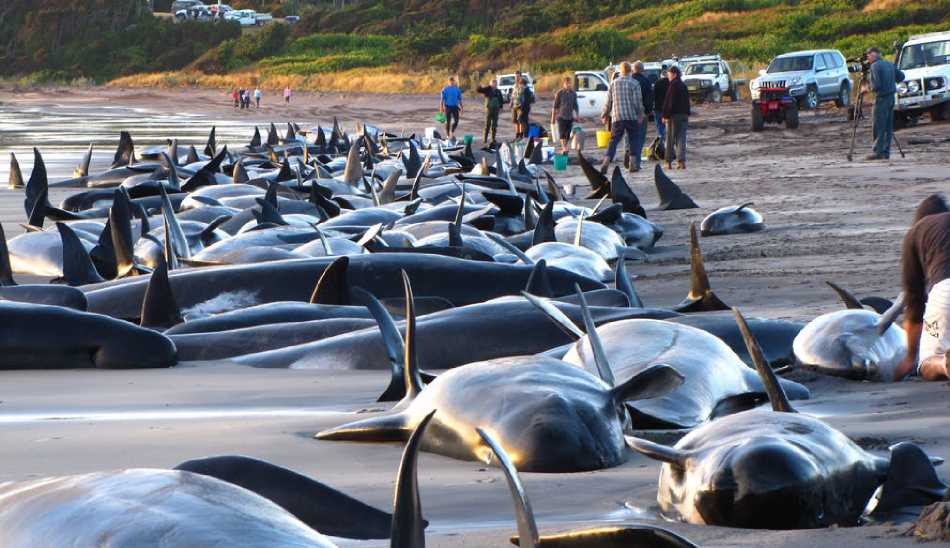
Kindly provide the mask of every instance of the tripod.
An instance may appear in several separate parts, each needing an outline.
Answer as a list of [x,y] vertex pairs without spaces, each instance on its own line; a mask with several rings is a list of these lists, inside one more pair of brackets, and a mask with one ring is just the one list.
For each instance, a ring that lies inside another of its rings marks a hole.
[[[853,155],[856,135],[860,121],[863,117],[863,109],[864,97],[867,92],[866,86],[867,78],[867,71],[862,71],[858,86],[859,91],[853,113],[853,120],[849,151],[847,155],[848,162],[853,161]],[[902,158],[906,158],[896,134],[892,132],[893,140],[899,151]]]

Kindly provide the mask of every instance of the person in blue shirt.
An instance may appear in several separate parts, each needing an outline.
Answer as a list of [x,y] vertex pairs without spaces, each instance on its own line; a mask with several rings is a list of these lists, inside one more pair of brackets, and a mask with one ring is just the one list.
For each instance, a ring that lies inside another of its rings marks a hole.
[[893,114],[897,90],[896,84],[904,80],[904,74],[895,68],[893,64],[882,57],[879,48],[871,47],[865,53],[867,60],[870,64],[869,87],[875,94],[872,130],[874,138],[873,152],[867,156],[865,160],[889,160],[891,142],[893,141]]
[[440,110],[445,116],[446,131],[448,139],[454,138],[454,134],[459,122],[460,114],[462,110],[462,93],[456,82],[455,77],[450,77],[447,85],[441,90],[441,99]]

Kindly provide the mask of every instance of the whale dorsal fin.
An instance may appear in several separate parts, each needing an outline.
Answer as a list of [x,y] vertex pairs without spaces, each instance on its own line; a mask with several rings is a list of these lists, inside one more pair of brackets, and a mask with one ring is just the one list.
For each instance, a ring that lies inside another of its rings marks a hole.
[[466,183],[463,181],[461,185],[461,196],[454,221],[448,225],[449,240],[448,245],[451,247],[462,247],[464,244],[461,232],[465,210],[465,201]]
[[626,253],[626,249],[620,248],[619,255],[615,267],[615,288],[623,293],[627,296],[630,308],[643,308],[643,302],[638,294],[630,277],[627,273],[625,267]]
[[392,524],[390,542],[390,548],[423,548],[425,544],[425,522],[422,516],[417,477],[417,468],[418,454],[425,431],[437,410],[433,410],[422,419],[411,434],[404,449],[397,476],[394,498]]
[[487,455],[486,462],[490,463],[492,455],[496,458],[505,476],[513,501],[519,537],[519,546],[534,548],[539,544],[539,533],[531,505],[517,470],[510,458],[501,445],[492,435],[482,428],[475,428],[482,441],[490,448],[491,453]]
[[536,296],[530,293],[524,291],[520,294],[524,297],[541,311],[559,327],[564,332],[575,341],[582,339],[585,334],[571,319],[553,304],[550,300]]
[[217,147],[216,142],[216,126],[213,126],[209,134],[204,150],[204,154],[210,157],[215,157]]
[[232,183],[237,184],[241,184],[246,183],[250,180],[249,175],[243,163],[243,156],[234,165],[232,171]]
[[276,127],[273,122],[271,122],[268,131],[267,141],[267,145],[274,146],[279,144],[279,136]]
[[550,298],[554,296],[553,292],[547,272],[546,260],[542,259],[535,264],[529,277],[526,285],[525,292],[541,297]]
[[14,153],[10,152],[10,169],[8,183],[8,187],[11,189],[23,188],[24,184],[22,173],[21,169]]
[[832,288],[837,294],[847,309],[863,309],[863,305],[854,294],[840,286],[830,281],[826,281],[826,284]]
[[249,144],[249,148],[253,149],[260,148],[262,143],[261,135],[259,128],[255,125],[254,133],[251,140]]
[[113,204],[109,211],[112,244],[115,255],[117,270],[117,278],[120,278],[137,274],[134,262],[132,233],[131,232],[131,216],[129,199],[124,188],[120,187],[114,192]]
[[383,184],[379,194],[379,200],[380,204],[387,204],[395,201],[395,192],[398,181],[402,174],[402,169],[394,169],[387,178]]
[[157,264],[150,277],[144,296],[140,318],[140,325],[144,327],[156,327],[167,328],[182,322],[182,317],[171,287],[168,276],[168,269],[163,257],[160,257]]
[[532,246],[547,242],[552,242],[556,241],[554,220],[553,215],[554,200],[550,200],[545,206],[538,217],[532,238]]
[[740,205],[735,209],[734,213],[738,214],[740,212],[744,209],[753,205],[754,205],[754,202],[748,202]]
[[405,379],[405,387],[406,391],[404,402],[412,400],[421,392],[423,385],[420,377],[416,341],[416,323],[415,302],[410,280],[408,275],[404,269],[402,275],[404,285],[405,303],[405,317],[406,323],[405,327],[403,375]]
[[659,197],[660,203],[658,208],[664,210],[690,209],[699,207],[684,191],[665,174],[659,164],[655,165],[654,176],[654,181]]
[[377,322],[390,365],[391,379],[389,386],[378,398],[378,402],[405,400],[409,394],[417,394],[423,389],[423,382],[417,370],[407,372],[405,365],[405,348],[403,339],[391,315],[382,303],[371,294],[361,288],[353,288],[353,292],[368,309]]
[[615,166],[610,182],[610,190],[609,195],[612,202],[621,205],[623,211],[639,215],[646,218],[646,213],[640,202],[638,197],[629,186],[623,176],[619,166]]
[[611,387],[615,387],[615,380],[612,369],[605,352],[588,306],[586,298],[579,285],[575,283],[575,290],[579,298],[581,310],[586,332],[593,355],[597,371],[601,379]]
[[175,251],[168,219],[163,217],[164,231],[162,245],[163,243],[163,251],[166,267],[170,270],[175,270],[180,268],[179,258]]
[[545,179],[547,183],[548,191],[551,195],[552,201],[559,200],[565,200],[563,193],[553,177],[547,170],[544,170]]
[[[80,178],[88,176],[94,144],[90,143],[87,150],[79,164],[74,171],[74,177]],[[15,188],[14,183],[14,175],[13,168],[16,161],[11,152],[11,163],[10,184],[10,188]],[[19,167],[17,164],[16,169],[19,173]],[[22,177],[20,174],[20,176],[22,185]]]
[[127,166],[135,163],[134,146],[132,139],[129,133],[125,131],[121,131],[119,141],[112,165],[113,168]]
[[698,241],[695,222],[690,224],[690,251],[691,273],[691,287],[686,299],[672,309],[678,312],[691,312],[729,310],[728,306],[720,300],[716,294],[711,289],[702,254]]
[[15,286],[16,283],[13,277],[9,254],[5,236],[2,225],[0,223],[0,287],[5,286]]
[[592,188],[592,192],[587,197],[587,199],[597,199],[609,194],[609,182],[605,176],[590,163],[582,153],[578,150],[577,154],[578,158],[578,162],[584,174]]
[[683,470],[686,466],[686,462],[689,456],[688,452],[673,447],[660,444],[642,438],[626,435],[624,437],[627,445],[634,450],[652,459],[667,463],[674,467]]
[[344,255],[336,258],[328,265],[321,275],[311,296],[310,303],[317,304],[348,305],[350,302],[346,277],[349,262],[349,258]]
[[905,305],[903,295],[899,295],[889,309],[882,314],[876,325],[876,330],[878,335],[882,336],[903,312]]
[[585,214],[582,210],[576,221],[576,226],[574,238],[573,245],[580,247],[581,246],[582,236],[584,218]]
[[62,279],[67,285],[74,286],[103,282],[104,280],[96,270],[89,255],[80,239],[72,229],[66,223],[58,222],[56,226],[61,237],[63,257],[63,275]]
[[737,308],[732,308],[749,354],[760,377],[774,411],[793,413],[797,412],[791,405],[786,394],[777,377],[765,358],[762,350],[752,333],[745,319]]

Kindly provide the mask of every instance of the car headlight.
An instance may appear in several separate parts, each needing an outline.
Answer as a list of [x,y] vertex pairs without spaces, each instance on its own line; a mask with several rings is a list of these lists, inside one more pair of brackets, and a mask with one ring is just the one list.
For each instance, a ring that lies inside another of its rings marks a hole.
[[916,80],[914,80],[907,83],[907,89],[909,93],[915,94],[919,92],[920,90],[920,82]]
[[790,78],[788,82],[790,86],[798,85],[798,84],[802,83],[802,78],[801,76],[798,76]]
[[899,94],[906,94],[908,89],[907,83],[903,82],[897,84],[897,89]]
[[928,91],[940,89],[946,86],[946,79],[942,77],[934,77],[932,78],[927,78],[925,81],[925,87]]

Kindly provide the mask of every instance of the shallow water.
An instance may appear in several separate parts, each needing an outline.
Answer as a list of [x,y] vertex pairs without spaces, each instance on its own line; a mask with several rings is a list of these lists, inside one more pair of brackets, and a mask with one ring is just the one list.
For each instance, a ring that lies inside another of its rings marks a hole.
[[220,121],[201,114],[181,112],[172,113],[122,106],[98,106],[46,104],[29,106],[6,102],[0,104],[0,182],[5,183],[9,176],[9,153],[15,153],[26,181],[29,177],[33,162],[32,147],[38,147],[46,164],[50,182],[71,177],[74,170],[91,142],[95,147],[90,171],[94,173],[109,168],[121,130],[131,133],[137,152],[151,146],[166,144],[167,139],[178,138],[181,146],[194,145],[201,151],[213,126],[217,127],[216,137],[218,145],[245,145],[253,134],[253,124],[245,121]]

